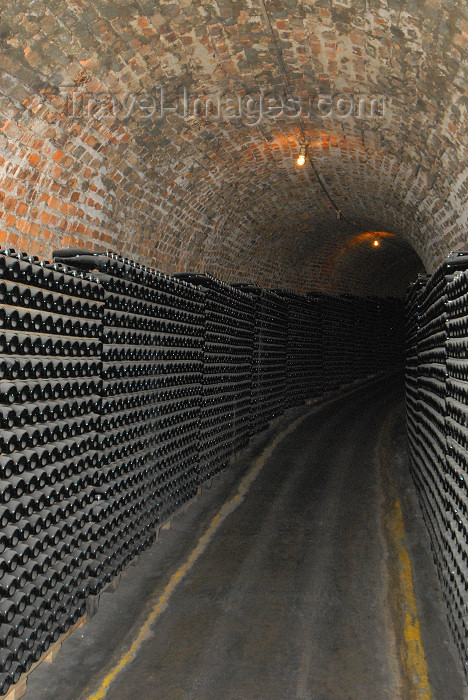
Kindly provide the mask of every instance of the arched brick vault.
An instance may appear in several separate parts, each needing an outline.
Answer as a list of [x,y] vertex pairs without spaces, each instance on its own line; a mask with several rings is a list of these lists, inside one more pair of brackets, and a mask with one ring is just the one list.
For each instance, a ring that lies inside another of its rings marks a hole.
[[[56,246],[79,245],[94,249],[110,247],[169,272],[191,268],[207,270],[228,280],[246,279],[270,286],[378,293],[400,293],[423,265],[431,271],[450,250],[467,244],[468,169],[466,163],[466,52],[468,40],[467,6],[465,0],[264,0],[177,0],[157,2],[153,0],[4,0],[0,22],[0,140],[1,240],[47,257]],[[277,95],[347,92],[386,97],[386,119],[303,119],[312,157],[338,207],[355,226],[339,220],[308,166],[300,170],[295,164],[301,133],[298,120],[264,120],[257,126],[173,115],[145,120],[135,113],[125,120],[108,105],[71,112],[69,93],[76,91],[89,95],[113,94],[117,101],[152,93],[163,84],[169,101],[185,85],[193,96],[221,92],[228,96],[271,90]],[[373,248],[371,231],[388,231],[379,248]]]

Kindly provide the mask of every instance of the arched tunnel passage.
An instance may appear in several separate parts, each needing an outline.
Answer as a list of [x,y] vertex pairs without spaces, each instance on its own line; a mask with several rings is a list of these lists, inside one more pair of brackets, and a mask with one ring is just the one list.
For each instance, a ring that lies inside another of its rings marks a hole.
[[[404,0],[163,0],[5,0],[0,21],[0,689],[16,700],[27,686],[25,700],[139,697],[357,697],[463,697],[466,664],[467,414],[467,248],[466,85],[467,7],[464,1]],[[51,674],[41,662],[54,657],[61,642],[86,615],[93,620],[67,640]],[[404,400],[401,377],[404,351],[406,368]],[[100,594],[121,582],[115,597]],[[430,560],[429,540],[440,581]],[[407,441],[402,410],[406,400]]]
[[[356,235],[337,215],[311,170],[294,166],[302,142],[337,208],[363,231],[387,230],[413,247],[431,273],[449,251],[462,245],[466,239],[465,77],[465,7],[456,1],[440,9],[436,3],[334,2],[279,2],[174,4],[156,3],[132,4],[107,0],[101,8],[92,3],[5,3],[2,21],[1,163],[3,200],[2,241],[49,258],[53,249],[69,245],[94,249],[107,247],[168,272],[201,268],[223,279],[235,269],[260,284],[276,273],[275,284],[295,289],[299,279],[315,279],[316,268],[295,270],[301,250],[322,250],[321,260],[327,261],[335,248]],[[354,110],[340,108],[340,100],[355,100]]]

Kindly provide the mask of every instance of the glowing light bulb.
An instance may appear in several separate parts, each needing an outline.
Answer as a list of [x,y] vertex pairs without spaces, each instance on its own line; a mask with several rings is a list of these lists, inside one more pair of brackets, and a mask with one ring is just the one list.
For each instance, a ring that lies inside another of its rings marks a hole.
[[301,153],[300,153],[297,159],[297,164],[298,166],[302,166],[305,164],[305,160],[306,160],[305,154]]
[[373,245],[375,246],[373,247],[377,247],[379,246],[379,242],[378,240],[374,240]]

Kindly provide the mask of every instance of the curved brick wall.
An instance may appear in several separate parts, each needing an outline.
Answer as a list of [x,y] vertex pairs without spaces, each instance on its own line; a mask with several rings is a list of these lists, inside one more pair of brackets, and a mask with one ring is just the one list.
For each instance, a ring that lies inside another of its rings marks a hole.
[[[465,243],[467,223],[466,110],[466,50],[468,38],[466,7],[455,1],[402,2],[367,0],[278,0],[177,2],[84,0],[6,0],[0,20],[0,241],[48,258],[54,247],[77,245],[93,249],[110,248],[169,272],[187,269],[206,270],[228,281],[256,281],[264,286],[378,293],[401,293],[423,265],[431,272],[447,253]],[[339,209],[351,224],[339,219],[308,166],[300,170],[295,164],[302,133],[297,118],[261,119],[257,125],[203,116],[148,114],[150,96],[160,97],[159,87],[164,85],[166,106],[186,87],[190,98],[222,92],[226,97],[258,96],[261,89],[273,90],[275,95],[310,97],[333,93],[378,96],[386,103],[384,113],[368,119],[358,115],[321,117],[302,118],[312,157]],[[377,250],[371,246],[375,230],[388,232]]]

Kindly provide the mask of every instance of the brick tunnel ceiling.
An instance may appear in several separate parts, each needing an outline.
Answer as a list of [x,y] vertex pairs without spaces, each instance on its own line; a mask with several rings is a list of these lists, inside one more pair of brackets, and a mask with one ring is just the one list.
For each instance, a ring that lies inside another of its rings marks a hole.
[[[3,4],[0,25],[0,91],[1,241],[47,257],[55,247],[74,245],[95,249],[110,248],[168,271],[195,269],[209,271],[229,281],[250,280],[266,286],[374,293],[401,293],[422,267],[432,270],[451,249],[463,247],[467,239],[466,88],[467,7],[465,2],[344,0],[266,0],[178,2],[81,0],[9,1]],[[245,111],[249,96],[258,102],[262,89],[268,98],[301,97],[305,109],[300,121],[291,108],[286,117],[273,111],[257,120],[257,109],[237,120],[224,110],[222,119],[192,112],[194,99],[199,96],[204,110],[207,97],[242,98]],[[379,98],[380,110],[374,117],[352,114],[343,118],[336,98],[327,117],[327,101],[317,104],[316,95],[349,94]],[[339,220],[309,165],[296,167],[302,127],[314,165],[345,220]],[[186,87],[190,115],[167,113],[162,119],[159,102],[162,87],[167,108]],[[377,230],[381,246],[372,246]]]

